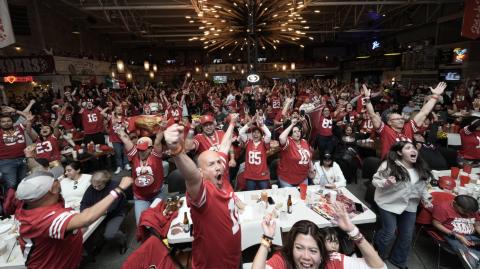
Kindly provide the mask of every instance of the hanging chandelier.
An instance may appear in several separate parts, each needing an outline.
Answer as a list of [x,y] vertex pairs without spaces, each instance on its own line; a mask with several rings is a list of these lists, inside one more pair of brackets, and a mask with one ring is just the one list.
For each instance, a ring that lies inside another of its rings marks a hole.
[[277,46],[287,43],[294,44],[303,47],[304,42],[309,39],[313,41],[313,37],[307,36],[305,31],[309,29],[307,21],[302,15],[310,0],[210,0],[190,0],[198,17],[185,16],[192,23],[194,19],[202,25],[198,29],[203,31],[203,35],[189,38],[189,41],[199,41],[203,42],[203,48],[207,50],[212,51],[219,49],[228,49],[231,53],[236,50],[243,50],[249,46],[256,46],[260,49],[264,49],[270,48],[277,49]]

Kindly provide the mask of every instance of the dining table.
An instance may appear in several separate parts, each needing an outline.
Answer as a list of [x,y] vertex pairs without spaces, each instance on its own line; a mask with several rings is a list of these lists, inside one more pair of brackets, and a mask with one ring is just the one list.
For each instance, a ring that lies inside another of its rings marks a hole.
[[[244,208],[239,211],[239,222],[242,229],[242,242],[256,240],[261,237],[257,235],[261,230],[261,223],[265,215],[271,214],[276,217],[277,226],[282,233],[289,232],[295,223],[301,220],[308,220],[313,222],[320,228],[336,226],[336,223],[329,220],[314,211],[309,204],[311,196],[333,191],[318,185],[311,185],[307,187],[308,197],[304,200],[300,199],[300,193],[297,187],[277,188],[272,189],[235,192],[235,196],[244,203]],[[172,228],[183,222],[184,214],[186,211],[189,222],[193,224],[193,234],[196,226],[192,221],[190,214],[190,209],[185,201],[180,208],[178,216],[172,220],[170,228],[167,237],[169,244],[180,244],[193,242],[193,238],[192,233],[186,232],[172,233]],[[353,224],[363,224],[376,222],[376,214],[370,209],[346,188],[341,188],[334,191],[340,192],[353,201],[362,205],[365,210],[351,219]],[[261,201],[260,198],[263,191],[267,192],[272,199],[273,204],[267,204]],[[287,213],[287,202],[289,194],[292,200],[292,210],[291,214]],[[244,239],[243,237],[249,237]]]

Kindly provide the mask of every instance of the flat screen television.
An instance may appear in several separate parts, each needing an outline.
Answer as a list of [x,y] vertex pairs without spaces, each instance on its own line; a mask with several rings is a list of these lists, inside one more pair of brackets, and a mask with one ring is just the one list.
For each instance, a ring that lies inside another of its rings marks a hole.
[[440,73],[441,80],[442,79],[446,81],[460,81],[462,79],[461,74],[460,72],[456,71],[444,71]]
[[213,76],[213,82],[217,84],[222,84],[227,83],[227,76]]

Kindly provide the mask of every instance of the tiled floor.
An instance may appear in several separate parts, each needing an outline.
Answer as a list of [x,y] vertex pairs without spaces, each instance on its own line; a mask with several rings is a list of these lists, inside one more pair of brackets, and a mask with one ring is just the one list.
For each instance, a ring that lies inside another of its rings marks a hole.
[[[457,269],[461,269],[462,265],[457,257],[442,251],[439,256],[438,252],[438,248],[431,239],[424,235],[421,235],[417,241],[416,246],[410,253],[408,264],[408,268],[413,269],[432,269],[437,268],[437,257],[441,257],[440,268]],[[82,269],[91,269],[120,268],[123,262],[139,245],[135,239],[135,224],[133,211],[133,207],[132,209],[127,217],[125,223],[126,231],[128,235],[128,241],[129,249],[124,255],[120,255],[117,247],[106,245],[96,257],[96,261],[87,263],[82,266]],[[362,200],[364,196],[366,189],[361,180],[359,180],[359,184],[348,185],[349,190]],[[396,268],[396,267],[387,263],[388,268]],[[118,180],[121,176],[116,176],[115,179]]]

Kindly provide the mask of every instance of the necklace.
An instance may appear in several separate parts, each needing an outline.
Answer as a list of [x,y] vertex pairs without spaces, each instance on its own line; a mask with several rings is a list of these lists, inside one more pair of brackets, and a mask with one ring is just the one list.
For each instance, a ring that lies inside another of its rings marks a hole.
[[219,140],[217,131],[214,131],[214,135],[211,136],[215,136],[213,138],[213,142],[212,140],[206,133],[205,136],[210,144],[210,147],[218,144]]

